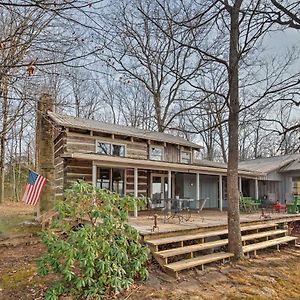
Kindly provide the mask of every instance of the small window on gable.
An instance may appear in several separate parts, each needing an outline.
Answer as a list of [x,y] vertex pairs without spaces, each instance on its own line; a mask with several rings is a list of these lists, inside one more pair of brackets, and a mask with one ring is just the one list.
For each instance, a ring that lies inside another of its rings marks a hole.
[[98,142],[97,145],[97,152],[98,154],[111,155],[111,144],[107,143]]
[[162,147],[152,146],[150,148],[149,158],[152,160],[162,161],[163,159],[163,149]]
[[192,153],[189,151],[181,151],[181,163],[190,164],[191,164]]

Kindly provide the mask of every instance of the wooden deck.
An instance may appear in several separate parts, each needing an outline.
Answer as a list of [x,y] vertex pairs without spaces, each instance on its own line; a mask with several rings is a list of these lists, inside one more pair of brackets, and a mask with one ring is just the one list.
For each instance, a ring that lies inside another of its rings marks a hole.
[[[158,229],[153,230],[154,220],[153,216],[155,212],[141,212],[137,218],[130,217],[128,223],[139,231],[140,234],[146,239],[149,237],[157,236],[157,237],[178,235],[179,233],[184,234],[197,233],[204,232],[210,229],[216,230],[227,229],[227,211],[222,212],[214,210],[204,210],[199,213],[193,213],[190,220],[179,223],[177,219],[172,219],[167,222],[164,222],[164,215],[158,215]],[[261,218],[261,212],[257,213],[247,214],[241,214],[240,218],[242,227],[244,225],[256,225],[260,223],[268,224],[281,223],[286,223],[300,221],[300,214],[274,213],[270,213],[268,218]]]
[[[150,249],[152,254],[164,271],[173,276],[178,277],[180,271],[196,267],[204,268],[204,265],[219,261],[224,262],[230,259],[234,255],[228,251],[228,242],[227,211],[223,212],[212,210],[205,210],[201,212],[192,214],[192,218],[188,221],[181,222],[177,219],[171,219],[166,222],[164,215],[158,215],[157,221],[157,228],[154,228],[154,212],[141,212],[138,218],[130,218],[128,223],[138,230],[144,241]],[[256,256],[258,250],[275,247],[279,250],[280,245],[291,243],[296,244],[297,237],[291,236],[290,237],[287,224],[300,221],[300,214],[273,213],[269,213],[267,218],[263,218],[260,213],[240,214],[243,249],[244,253],[249,256],[250,253]]]

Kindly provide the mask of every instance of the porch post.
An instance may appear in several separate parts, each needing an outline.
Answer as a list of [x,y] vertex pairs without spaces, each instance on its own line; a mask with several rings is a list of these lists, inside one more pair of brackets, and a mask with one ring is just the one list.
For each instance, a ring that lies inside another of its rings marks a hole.
[[258,180],[259,179],[255,178],[255,199],[258,199],[259,195],[258,194]]
[[196,173],[196,209],[199,209],[200,207],[200,178],[199,173]]
[[[134,168],[134,197],[137,198],[138,196],[138,168]],[[137,206],[135,202],[134,211],[134,217],[137,217],[138,215]]]
[[223,190],[222,179],[222,175],[219,175],[219,209],[222,213],[223,209]]
[[94,163],[94,162],[93,160],[92,171],[92,183],[94,187],[96,187],[97,177],[97,167]]
[[172,198],[172,187],[171,189],[172,179],[171,172],[169,169],[168,174],[168,197],[169,199]]
[[239,177],[239,191],[242,195],[242,177]]

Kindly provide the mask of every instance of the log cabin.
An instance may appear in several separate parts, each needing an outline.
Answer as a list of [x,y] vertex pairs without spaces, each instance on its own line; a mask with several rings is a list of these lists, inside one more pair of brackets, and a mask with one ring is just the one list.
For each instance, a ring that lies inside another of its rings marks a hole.
[[[151,199],[159,199],[179,197],[195,199],[194,209],[201,198],[209,199],[205,204],[205,208],[216,208],[221,210],[227,206],[226,179],[227,168],[225,164],[196,159],[197,152],[201,151],[201,146],[186,140],[184,138],[165,133],[144,130],[136,128],[79,118],[48,111],[47,116],[55,127],[54,144],[55,192],[57,198],[62,197],[65,189],[78,179],[82,179],[100,188],[107,189],[122,195],[131,194],[135,196],[142,195]],[[240,169],[238,174],[245,179],[252,180],[255,187],[254,196],[258,194],[257,182],[263,174],[252,170]]]

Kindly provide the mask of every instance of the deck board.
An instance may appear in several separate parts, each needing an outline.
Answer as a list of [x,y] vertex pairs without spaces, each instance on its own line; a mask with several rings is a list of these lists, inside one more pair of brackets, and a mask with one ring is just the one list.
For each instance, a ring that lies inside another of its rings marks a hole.
[[289,236],[284,236],[286,237],[282,237],[266,241],[258,243],[252,244],[245,246],[243,246],[243,252],[246,253],[257,250],[259,250],[274,246],[278,245],[292,241],[296,241],[298,239],[297,237]]
[[[196,251],[200,251],[208,249],[211,249],[227,245],[228,243],[228,239],[223,239],[215,241],[209,242],[208,242],[192,245],[181,247],[166,250],[154,252],[154,254],[163,258],[166,258],[179,255],[196,252]],[[248,241],[264,237],[270,237],[276,235],[283,234],[287,233],[287,230],[271,230],[273,231],[269,231],[252,234],[242,236],[242,241]]]
[[232,257],[235,255],[231,253],[222,252],[218,252],[218,253],[211,254],[198,257],[179,261],[174,263],[170,263],[164,267],[166,268],[173,271],[173,272],[177,272],[183,270],[206,264],[217,261]]
[[[201,239],[203,238],[222,235],[228,234],[228,229],[223,229],[219,230],[208,230],[210,231],[195,234],[183,235],[170,237],[155,239],[149,239],[145,241],[148,244],[152,246],[157,246],[162,245],[179,242],[191,240]],[[278,225],[274,223],[272,223],[266,224],[259,224],[255,225],[243,226],[241,227],[241,231],[249,231],[258,229],[262,229],[274,227],[274,228]]]

